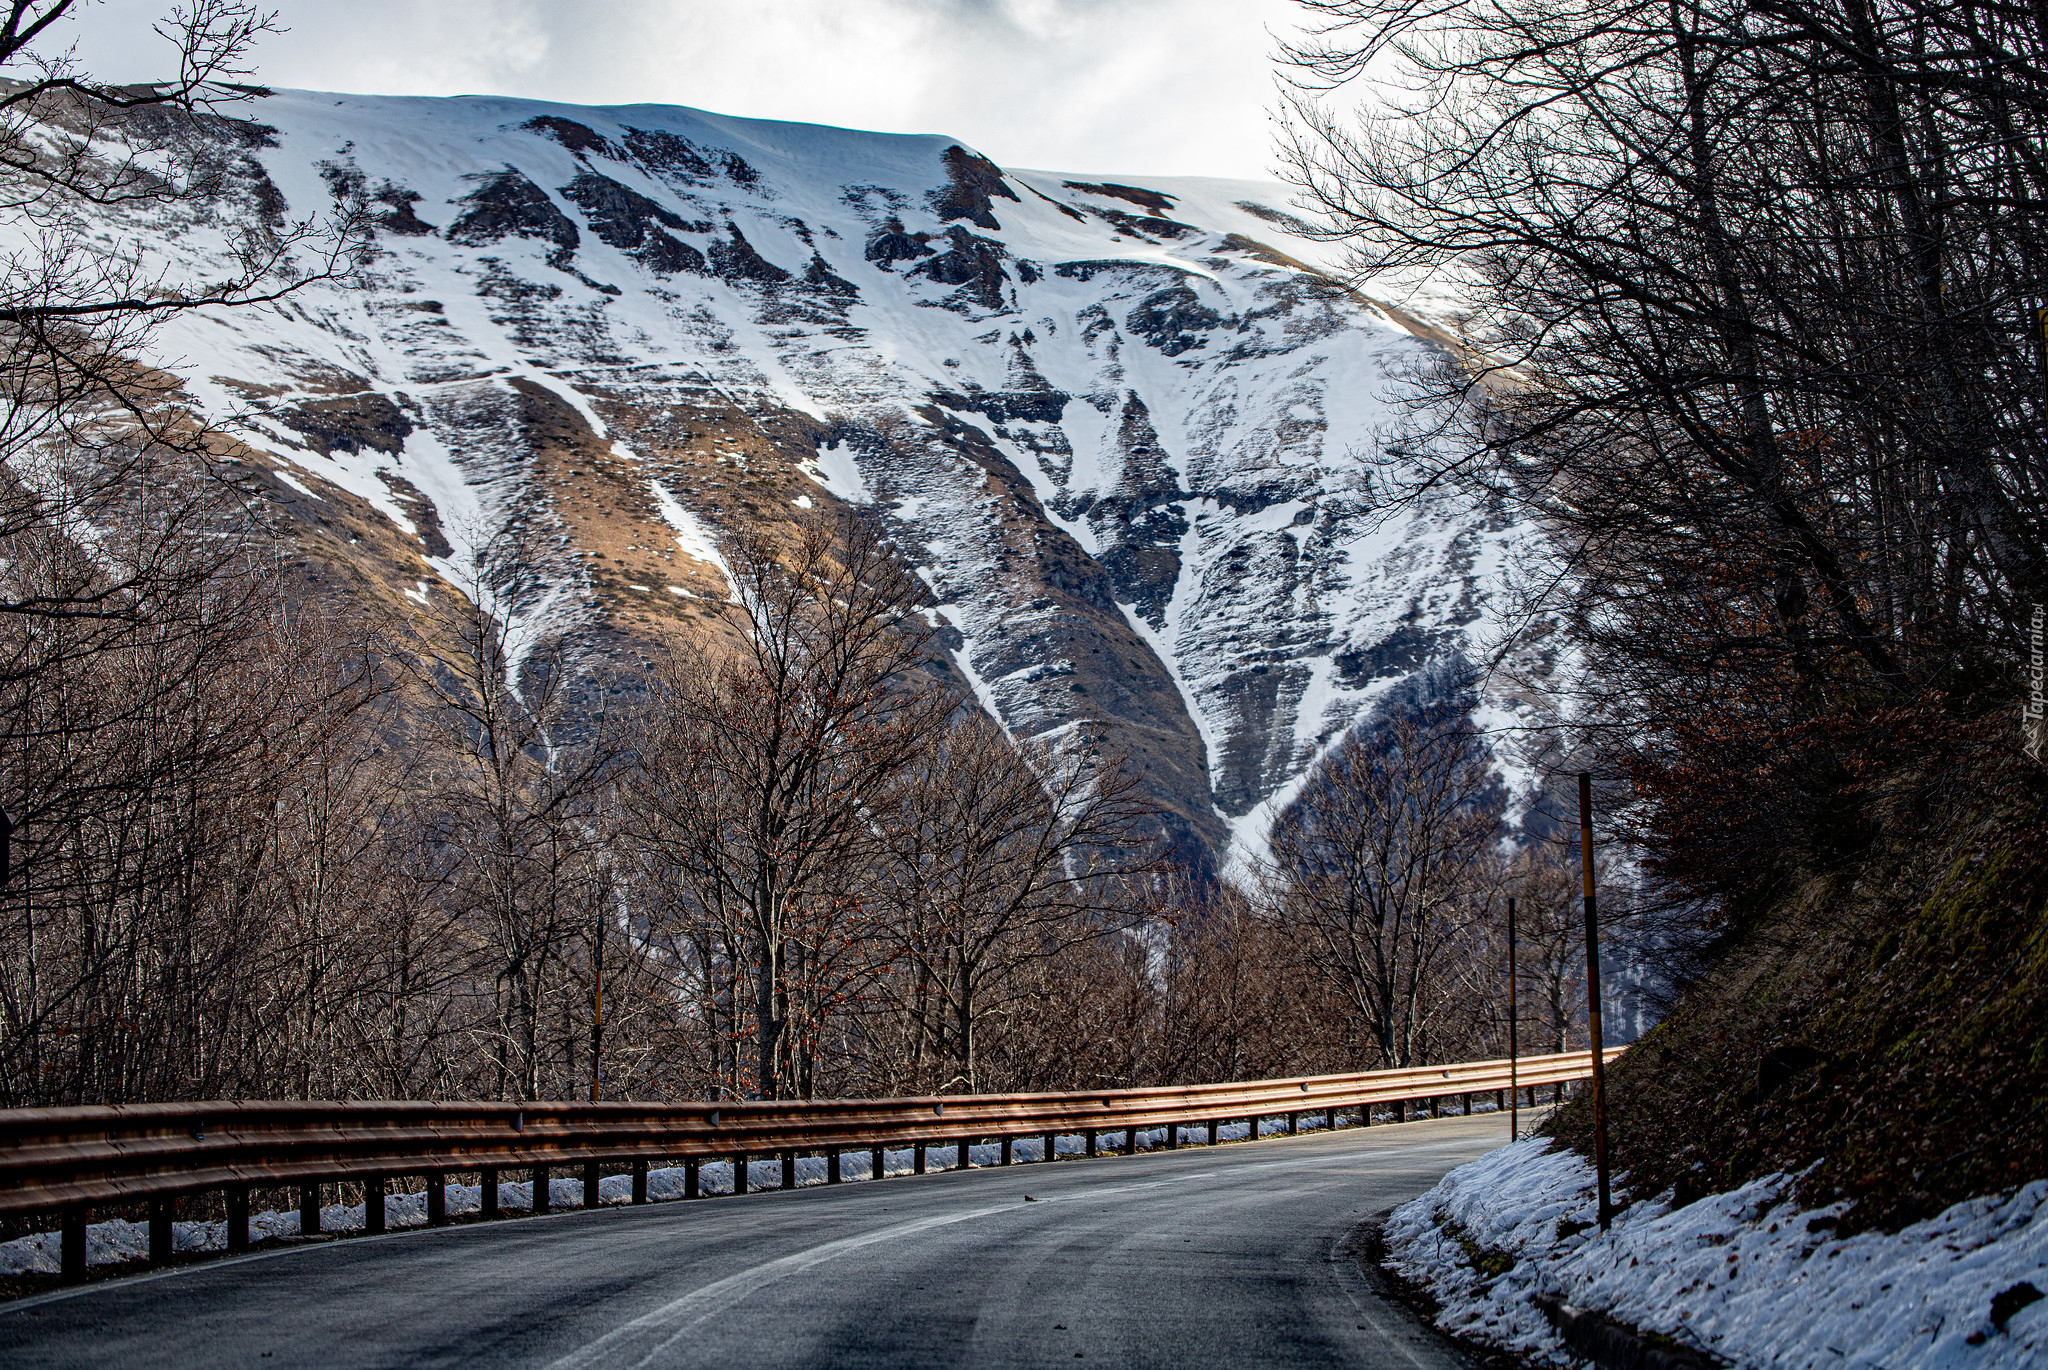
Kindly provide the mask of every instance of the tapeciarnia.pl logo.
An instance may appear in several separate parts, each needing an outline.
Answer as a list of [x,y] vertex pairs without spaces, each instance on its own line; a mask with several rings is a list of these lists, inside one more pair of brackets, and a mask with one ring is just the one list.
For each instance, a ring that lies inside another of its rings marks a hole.
[[2043,758],[2044,743],[2048,743],[2048,659],[2048,609],[2035,604],[2030,621],[2030,651],[2027,673],[2028,695],[2022,711],[2022,731],[2025,739],[2024,748],[2028,756],[2039,763]]

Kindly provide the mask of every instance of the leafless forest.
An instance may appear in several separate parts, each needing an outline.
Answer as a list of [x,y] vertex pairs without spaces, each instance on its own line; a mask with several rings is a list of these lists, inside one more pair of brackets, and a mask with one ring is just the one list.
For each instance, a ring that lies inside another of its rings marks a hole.
[[[441,593],[412,621],[361,621],[291,601],[262,528],[215,503],[188,546],[177,522],[117,500],[95,522],[156,530],[149,592],[107,613],[106,554],[85,558],[28,512],[8,542],[11,591],[57,603],[51,615],[10,617],[7,760],[17,856],[6,894],[4,1096],[10,1104],[200,1097],[680,1097],[886,1093],[1186,1081],[1458,1057],[1500,1050],[1500,890],[1528,888],[1532,933],[1556,897],[1554,972],[1551,1037],[1569,1034],[1572,883],[1537,865],[1499,866],[1497,806],[1469,802],[1477,740],[1455,719],[1392,727],[1301,808],[1278,869],[1252,893],[1202,887],[1159,866],[1133,774],[1087,735],[1022,743],[916,674],[928,639],[907,574],[860,514],[817,519],[794,541],[736,541],[729,641],[677,645],[637,704],[616,714],[574,706],[601,686],[558,639],[531,646],[515,669],[490,587],[518,558],[497,548],[467,595]],[[211,489],[204,466],[165,457],[197,490]]]
[[36,46],[63,3],[15,7],[0,29],[0,65],[27,76],[0,103],[0,178],[10,211],[40,230],[1,281],[0,795],[14,824],[12,868],[0,897],[0,1106],[212,1097],[785,1097],[1172,1082],[1405,1063],[1502,1051],[1502,891],[1526,886],[1531,910],[1557,905],[1547,956],[1557,991],[1531,1016],[1534,1041],[1566,1041],[1573,1028],[1566,888],[1537,856],[1502,865],[1499,804],[1462,715],[1416,718],[1361,737],[1297,810],[1274,868],[1244,890],[1217,888],[1163,866],[1137,776],[1086,727],[1020,740],[931,682],[924,592],[873,519],[853,509],[730,539],[725,632],[673,646],[629,681],[511,612],[517,588],[560,571],[512,537],[484,545],[467,580],[402,611],[299,592],[289,542],[237,474],[235,441],[183,410],[176,382],[137,364],[158,321],[179,308],[243,308],[349,272],[367,245],[357,204],[315,223],[244,222],[238,272],[204,287],[121,273],[89,241],[80,208],[140,201],[209,205],[260,13],[216,0],[184,16],[180,79],[151,88],[101,87]]
[[[1504,1050],[1504,899],[1523,912],[1524,1044],[1576,1046],[1575,854],[1540,841],[1510,856],[1502,798],[1456,690],[1375,719],[1317,770],[1275,828],[1271,868],[1237,888],[1162,867],[1135,776],[1086,729],[1020,742],[931,683],[922,589],[859,510],[732,540],[725,628],[618,682],[565,636],[533,641],[504,605],[546,562],[513,539],[485,545],[466,584],[403,613],[293,593],[289,547],[235,472],[233,436],[196,422],[171,381],[135,361],[171,310],[238,307],[349,272],[364,246],[358,205],[309,223],[248,222],[232,278],[201,285],[146,279],[93,251],[80,208],[132,200],[207,203],[221,172],[208,131],[233,113],[259,14],[220,0],[186,13],[180,78],[152,88],[100,86],[36,46],[67,0],[0,18],[0,203],[32,227],[0,281],[0,798],[16,827],[0,902],[0,1105],[208,1097],[796,1097],[1192,1081],[1480,1056]],[[1371,270],[1454,269],[1469,295],[1465,352],[1416,380],[1416,428],[1370,474],[1390,501],[1452,485],[1546,531],[1549,560],[1526,568],[1528,624],[1568,658],[1572,764],[1593,767],[1661,907],[1726,932],[1805,875],[1919,831],[1984,791],[2040,795],[2018,684],[2048,587],[2042,365],[2031,301],[2047,279],[2044,20],[2024,5],[1810,0],[1411,6],[1387,0],[1314,0],[1327,31],[1295,51],[1291,156],[1302,188]],[[1355,122],[1332,94],[1386,60],[1413,88]]]

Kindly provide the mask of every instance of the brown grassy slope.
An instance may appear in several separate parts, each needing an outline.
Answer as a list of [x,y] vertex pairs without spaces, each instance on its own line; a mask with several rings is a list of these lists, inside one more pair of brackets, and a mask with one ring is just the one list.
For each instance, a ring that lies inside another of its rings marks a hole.
[[[1940,825],[1891,825],[1914,836],[1894,839],[1852,871],[1813,879],[1780,904],[1609,1073],[1609,1144],[1616,1169],[1629,1171],[1628,1190],[1644,1198],[1674,1187],[1682,1202],[1774,1172],[1812,1169],[1801,1185],[1804,1203],[1854,1200],[1843,1227],[1895,1229],[1967,1198],[2048,1176],[2048,807],[2037,779],[2005,787],[1998,805]],[[1570,1146],[1591,1153],[1591,1110],[1582,1097],[1558,1117],[1557,1131]]]

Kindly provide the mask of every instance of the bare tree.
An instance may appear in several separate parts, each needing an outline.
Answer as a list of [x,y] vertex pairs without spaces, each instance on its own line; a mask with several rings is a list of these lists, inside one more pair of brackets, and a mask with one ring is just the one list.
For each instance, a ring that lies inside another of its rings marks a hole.
[[1182,877],[1167,882],[1156,893],[1152,925],[1165,931],[1158,967],[1161,1023],[1158,1056],[1146,1074],[1162,1083],[1200,1083],[1338,1071],[1356,1066],[1355,1021],[1347,996],[1302,958],[1302,944],[1276,914],[1246,890],[1229,884],[1212,885]]
[[1446,1003],[1441,976],[1460,937],[1488,916],[1495,896],[1491,880],[1475,875],[1501,837],[1502,794],[1489,769],[1483,741],[1456,702],[1380,720],[1348,738],[1308,774],[1299,797],[1275,824],[1272,837],[1271,895],[1278,915],[1302,942],[1304,958],[1347,997],[1380,1064],[1392,1068],[1416,1064],[1430,1024]]
[[407,663],[427,712],[421,739],[435,765],[428,782],[435,834],[458,859],[446,889],[468,924],[479,963],[489,969],[495,1022],[487,1040],[496,1097],[542,1097],[544,1082],[562,1087],[566,1070],[545,1078],[542,1030],[565,946],[579,940],[604,879],[595,819],[618,752],[607,716],[571,720],[581,670],[560,630],[522,615],[523,600],[548,570],[516,537],[502,536],[478,544],[465,594],[436,593],[421,614]]
[[[2026,301],[2048,269],[2048,167],[2038,155],[2048,118],[2040,16],[2018,5],[1910,0],[1594,0],[1416,5],[1397,0],[1308,0],[1324,31],[1292,52],[1294,176],[1365,270],[1441,269],[1463,294],[1472,353],[1424,378],[1416,432],[1389,454],[1381,487],[1407,496],[1452,484],[1518,512],[1550,533],[1544,563],[1530,579],[1585,653],[1575,706],[1645,801],[1628,812],[1660,876],[1740,910],[1761,905],[1797,870],[1836,861],[1869,841],[1890,790],[1943,793],[2010,740],[2008,725],[2028,606],[2048,599],[2048,429]],[[1328,94],[1368,70],[1401,74],[1377,107],[1349,119]]]
[[[314,281],[348,277],[367,248],[362,205],[345,198],[323,214],[287,224],[260,166],[246,155],[268,133],[221,114],[263,92],[241,82],[250,45],[275,26],[274,18],[236,0],[198,0],[157,27],[173,49],[174,80],[139,86],[110,86],[77,69],[69,54],[48,52],[54,29],[81,8],[74,0],[24,0],[0,13],[0,71],[10,82],[0,97],[0,204],[20,227],[0,264],[0,538],[42,530],[67,538],[121,514],[144,483],[181,490],[185,500],[158,500],[150,523],[132,527],[126,552],[87,586],[44,585],[38,594],[0,599],[0,613],[66,618],[114,634],[159,588],[190,577],[199,546],[191,535],[218,519],[220,502],[243,503],[223,436],[178,403],[178,382],[144,362],[160,323],[176,313],[269,303]],[[230,267],[212,281],[185,281],[150,263],[151,242],[186,221],[203,222],[228,236]],[[85,211],[129,231],[110,243],[95,233]],[[231,567],[236,554],[230,543],[219,550],[217,566]],[[102,636],[83,636],[72,649],[91,652]]]
[[805,520],[786,543],[767,530],[744,530],[727,541],[734,597],[720,610],[733,631],[724,641],[680,646],[656,667],[654,715],[643,751],[645,787],[639,809],[649,839],[678,873],[685,918],[710,932],[682,939],[722,943],[731,976],[746,973],[754,1057],[749,1092],[781,1098],[798,1089],[807,1037],[791,1034],[805,1008],[805,988],[834,980],[840,957],[861,943],[845,935],[846,877],[875,847],[873,808],[940,727],[952,701],[907,681],[932,633],[912,609],[926,594],[867,512],[851,510]]
[[[880,841],[872,882],[889,944],[901,951],[896,1004],[910,1028],[912,1074],[922,1088],[976,1090],[985,1086],[981,1041],[985,1026],[1007,1021],[1024,987],[1019,969],[1029,962],[1055,959],[1082,942],[1118,933],[1129,925],[1131,883],[1150,868],[1153,844],[1140,825],[1153,810],[1140,795],[1140,780],[1119,758],[1100,755],[1100,741],[1081,731],[1064,739],[1015,741],[988,715],[963,708],[916,769],[905,773],[878,810]],[[928,1079],[927,1056],[945,1062],[941,1078]]]

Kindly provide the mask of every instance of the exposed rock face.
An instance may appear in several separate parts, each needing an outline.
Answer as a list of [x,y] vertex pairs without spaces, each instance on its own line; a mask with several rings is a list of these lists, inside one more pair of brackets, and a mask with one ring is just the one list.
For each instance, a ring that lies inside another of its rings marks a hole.
[[864,257],[886,269],[891,263],[933,255],[933,249],[927,245],[931,235],[923,233],[913,235],[906,232],[900,219],[891,215],[881,230],[871,235],[866,244]]
[[947,231],[946,240],[950,249],[920,263],[913,271],[939,283],[961,287],[954,296],[957,302],[975,304],[986,310],[1001,311],[1006,303],[1009,278],[1002,265],[1006,252],[1001,243],[970,234],[956,225]]
[[545,239],[556,244],[557,251],[550,256],[551,265],[565,262],[580,244],[580,235],[573,222],[559,210],[543,190],[509,166],[499,173],[481,173],[469,178],[482,183],[458,202],[469,207],[448,229],[449,242],[471,246],[485,246],[511,235]]
[[274,407],[272,415],[322,455],[374,452],[395,455],[403,451],[406,438],[413,432],[413,423],[387,395],[368,391],[360,394]]
[[[602,242],[628,251],[643,248],[662,225],[682,230],[686,221],[655,201],[600,174],[587,171],[562,189],[562,194],[581,208],[594,235]],[[708,225],[698,224],[696,229],[703,232]]]
[[1223,320],[1215,310],[1202,303],[1195,290],[1186,284],[1177,283],[1147,295],[1124,319],[1128,331],[1142,338],[1169,357],[1207,345],[1208,334],[1222,326]]
[[999,197],[1018,202],[1018,197],[1005,182],[1002,170],[987,159],[955,145],[944,150],[942,160],[949,182],[945,188],[929,192],[928,202],[940,221],[968,220],[985,229],[1000,230],[1001,225],[993,214],[993,198]]
[[[722,530],[842,499],[878,504],[929,585],[948,655],[934,670],[1022,735],[1100,728],[1141,765],[1183,857],[1211,863],[1261,819],[1328,742],[1400,682],[1481,640],[1514,530],[1446,502],[1387,521],[1373,515],[1362,460],[1402,418],[1397,377],[1435,354],[1422,333],[1304,264],[1274,186],[1174,180],[1136,186],[1010,173],[954,143],[725,119],[684,110],[572,110],[494,99],[407,101],[280,94],[261,107],[268,131],[245,139],[244,196],[264,213],[303,212],[346,187],[380,186],[380,254],[356,287],[309,289],[287,315],[178,321],[166,339],[197,401],[223,412],[253,407],[275,499],[301,523],[309,566],[350,562],[394,600],[451,592],[480,543],[508,529],[543,553],[515,611],[631,661],[663,634],[709,632],[708,607],[727,592],[716,548]],[[216,240],[181,234],[168,247],[200,275]]]

